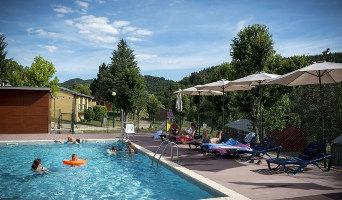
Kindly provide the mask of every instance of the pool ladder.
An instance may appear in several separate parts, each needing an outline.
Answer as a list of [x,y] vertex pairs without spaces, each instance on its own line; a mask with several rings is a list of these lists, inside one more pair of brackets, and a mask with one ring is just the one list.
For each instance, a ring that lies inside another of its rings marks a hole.
[[[158,155],[157,155],[159,151],[159,150],[163,149],[159,155],[159,157],[156,162],[158,166],[160,160],[168,146],[170,146],[171,159],[172,161],[174,156],[173,151],[174,146],[176,148],[176,152],[177,160],[178,162],[179,156],[179,149],[178,145],[174,142],[168,141],[169,140],[165,140],[162,142],[161,143],[158,148],[155,152],[152,159],[152,165],[153,163],[153,162],[156,158]],[[162,148],[164,144],[167,144],[163,147],[165,148]]]

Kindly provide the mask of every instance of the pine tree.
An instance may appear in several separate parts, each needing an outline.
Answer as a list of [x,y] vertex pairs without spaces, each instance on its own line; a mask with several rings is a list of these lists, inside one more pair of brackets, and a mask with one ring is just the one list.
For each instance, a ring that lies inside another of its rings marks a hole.
[[10,70],[8,64],[8,63],[10,60],[6,58],[7,54],[7,51],[5,50],[7,46],[7,44],[5,40],[7,38],[2,34],[0,34],[0,80],[6,80],[8,79],[8,75]]
[[115,102],[116,106],[122,109],[127,113],[129,112],[132,113],[137,110],[141,110],[141,102],[144,97],[145,85],[145,81],[143,77],[140,73],[140,71],[134,56],[133,51],[128,46],[126,42],[122,39],[118,44],[117,49],[113,51],[111,62],[109,69],[112,79],[112,89],[118,94],[115,98]]

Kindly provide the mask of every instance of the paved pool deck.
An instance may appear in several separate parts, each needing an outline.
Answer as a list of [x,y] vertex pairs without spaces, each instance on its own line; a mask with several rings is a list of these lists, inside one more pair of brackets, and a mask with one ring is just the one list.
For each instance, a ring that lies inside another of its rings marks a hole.
[[[322,172],[318,169],[314,167],[307,168],[305,172],[294,175],[288,175],[280,171],[270,172],[267,168],[266,160],[262,160],[262,164],[258,165],[251,163],[241,162],[233,158],[219,158],[203,154],[196,150],[190,150],[187,145],[179,145],[180,157],[177,162],[180,165],[195,172],[196,173],[239,193],[246,197],[257,200],[266,199],[278,199],[315,200],[321,199],[325,200],[334,199],[342,199],[342,172],[334,170],[327,172]],[[69,134],[0,134],[0,141],[13,141],[36,140],[64,140]],[[135,137],[135,143],[153,152],[158,148],[160,141],[154,141],[151,134],[144,134]],[[74,137],[84,139],[115,139],[119,135],[111,134],[75,134]],[[164,158],[170,159],[169,150]]]

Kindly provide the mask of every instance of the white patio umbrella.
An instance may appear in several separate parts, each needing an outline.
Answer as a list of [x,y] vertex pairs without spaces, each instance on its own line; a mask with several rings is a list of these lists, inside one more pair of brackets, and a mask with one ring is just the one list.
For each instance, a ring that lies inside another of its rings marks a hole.
[[280,76],[280,75],[275,74],[271,74],[263,72],[259,72],[257,73],[243,77],[239,79],[232,81],[228,83],[229,86],[244,85],[253,86],[257,86],[259,90],[259,107],[258,109],[260,113],[260,128],[261,138],[263,138],[263,115],[261,102],[262,98],[261,85],[267,84],[270,81]]
[[[212,90],[200,90],[195,87],[199,87],[202,85],[197,85],[194,87],[187,88],[183,90],[176,91],[176,93],[181,94],[195,96],[216,96],[223,95],[223,93],[218,91]],[[198,123],[200,123],[200,117],[199,108],[198,111]],[[199,133],[200,131],[200,126],[198,126],[199,128]],[[200,105],[199,106],[200,108]]]
[[176,109],[179,113],[179,117],[180,129],[181,127],[181,119],[182,121],[181,117],[181,113],[183,110],[182,98],[182,94],[179,92],[183,91],[180,89],[175,92],[173,93],[177,94],[176,105]]
[[323,107],[324,102],[324,96],[322,86],[322,84],[337,83],[342,81],[342,63],[324,62],[318,62],[320,63],[315,63],[303,68],[294,71],[287,74],[281,76],[274,80],[269,82],[271,84],[279,84],[289,86],[303,85],[318,84],[320,85],[321,102],[323,102],[321,105],[322,115],[321,114],[322,126],[322,139],[325,144],[325,115]]
[[224,93],[229,91],[248,90],[252,89],[253,87],[254,86],[242,85],[235,85],[231,86],[227,84],[231,81],[229,81],[225,79],[221,79],[221,80],[203,85],[198,86],[194,86],[198,89],[201,90],[212,90],[219,91],[223,93],[223,108],[222,106],[223,114],[223,128],[224,130],[225,122],[225,111],[224,107],[225,101]]

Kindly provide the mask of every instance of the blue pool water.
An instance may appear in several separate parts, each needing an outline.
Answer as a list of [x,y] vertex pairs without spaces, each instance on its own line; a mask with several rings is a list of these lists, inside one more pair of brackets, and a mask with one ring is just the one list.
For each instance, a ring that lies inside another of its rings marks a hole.
[[[110,156],[105,152],[114,143],[85,143],[79,145],[63,144],[43,144],[10,146],[4,145],[0,145],[0,199],[8,198],[11,199],[196,199],[211,198],[213,196],[204,190],[180,177],[171,171],[162,166],[157,167],[151,165],[151,161],[147,156],[142,153],[132,156],[123,151],[118,152],[117,156]],[[63,159],[69,159],[72,153],[76,153],[80,159],[88,159],[88,164],[81,167],[72,167],[61,164]],[[38,175],[31,171],[31,164],[35,158],[41,158],[43,165],[51,170],[50,174]],[[120,146],[121,142],[114,142],[115,146]]]

